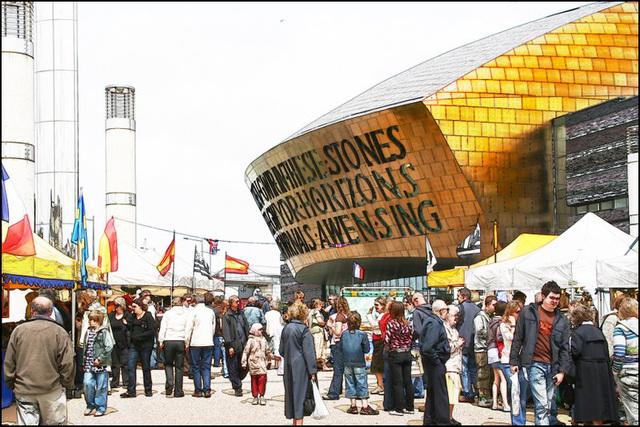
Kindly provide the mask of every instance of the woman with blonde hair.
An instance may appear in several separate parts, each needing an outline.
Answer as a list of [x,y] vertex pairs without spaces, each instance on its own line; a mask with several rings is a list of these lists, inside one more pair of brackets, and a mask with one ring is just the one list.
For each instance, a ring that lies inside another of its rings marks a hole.
[[[511,300],[506,306],[499,329],[499,336],[501,337],[503,345],[502,354],[500,358],[500,368],[506,381],[507,387],[507,399],[509,402],[509,406],[513,409],[510,402],[511,390],[511,378],[509,361],[511,348],[514,336],[516,324],[519,314],[523,307],[522,301],[516,300]],[[524,425],[525,415],[525,407],[523,410],[523,405],[526,405],[527,389],[528,385],[524,381],[520,384],[520,411],[518,416],[512,416],[512,424],[517,425]]]
[[303,425],[304,403],[311,381],[316,381],[317,367],[313,339],[306,324],[309,309],[303,303],[296,301],[287,310],[289,321],[282,331],[281,339],[278,351],[283,357],[284,376],[283,380],[285,392],[284,407],[286,419],[293,419],[293,425]]
[[320,369],[327,370],[325,363],[324,355],[326,344],[324,337],[324,330],[325,322],[324,317],[322,314],[322,310],[324,302],[319,299],[313,298],[310,305],[311,309],[309,312],[308,325],[314,341],[314,346],[317,358],[317,363]]
[[639,365],[638,358],[638,301],[630,297],[626,297],[621,301],[618,311],[619,321],[614,329],[613,374],[617,385],[627,418],[628,425],[638,425],[638,369]]

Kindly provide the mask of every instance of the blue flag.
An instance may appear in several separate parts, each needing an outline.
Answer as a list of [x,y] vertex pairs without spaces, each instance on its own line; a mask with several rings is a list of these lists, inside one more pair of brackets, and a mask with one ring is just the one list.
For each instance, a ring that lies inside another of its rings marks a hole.
[[71,242],[78,245],[78,251],[80,251],[81,273],[82,283],[83,287],[86,287],[87,272],[86,267],[86,261],[88,258],[87,232],[85,207],[83,195],[81,190],[79,199]]

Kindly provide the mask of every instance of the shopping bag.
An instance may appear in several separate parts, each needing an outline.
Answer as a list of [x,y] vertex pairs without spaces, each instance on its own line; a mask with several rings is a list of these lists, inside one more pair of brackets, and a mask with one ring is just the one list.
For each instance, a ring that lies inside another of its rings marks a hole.
[[511,383],[511,408],[513,416],[519,416],[520,410],[520,389],[519,376],[517,372],[510,375]]
[[312,382],[313,391],[313,395],[315,400],[315,409],[311,415],[312,418],[319,420],[324,418],[328,416],[329,412],[322,398],[317,385],[316,382]]

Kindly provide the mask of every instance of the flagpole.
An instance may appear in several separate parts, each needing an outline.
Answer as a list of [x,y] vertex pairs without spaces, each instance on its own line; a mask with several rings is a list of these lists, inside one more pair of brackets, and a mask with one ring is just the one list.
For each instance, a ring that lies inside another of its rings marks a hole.
[[225,255],[223,269],[224,273],[223,280],[224,278],[223,289],[223,299],[226,299],[226,288],[227,280],[226,263],[227,253],[225,250]]
[[174,258],[172,268],[172,279],[170,291],[171,305],[173,305],[174,282],[175,280],[175,265],[176,261],[175,260],[175,230],[173,230],[173,241],[172,239],[174,246]]
[[428,285],[428,276],[429,260],[428,243],[427,245],[428,238],[428,234],[426,230],[425,231],[425,273],[426,297],[427,303],[429,302],[430,298],[430,289]]
[[497,219],[494,219],[493,226],[493,239],[494,259],[494,263],[497,263],[497,253],[498,239],[497,241],[498,235],[497,236],[498,227],[498,223]]
[[195,265],[197,253],[197,245],[195,245],[194,248],[194,259],[192,277],[192,293],[195,293]]

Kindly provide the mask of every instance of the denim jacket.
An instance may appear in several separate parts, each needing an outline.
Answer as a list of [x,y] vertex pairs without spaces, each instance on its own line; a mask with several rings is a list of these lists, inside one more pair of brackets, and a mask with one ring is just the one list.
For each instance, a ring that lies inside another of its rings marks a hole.
[[[100,366],[108,366],[112,364],[111,354],[114,344],[111,334],[106,326],[102,325],[97,329],[93,349],[93,360],[99,360]],[[84,347],[86,353],[88,337],[88,332],[85,336]]]

